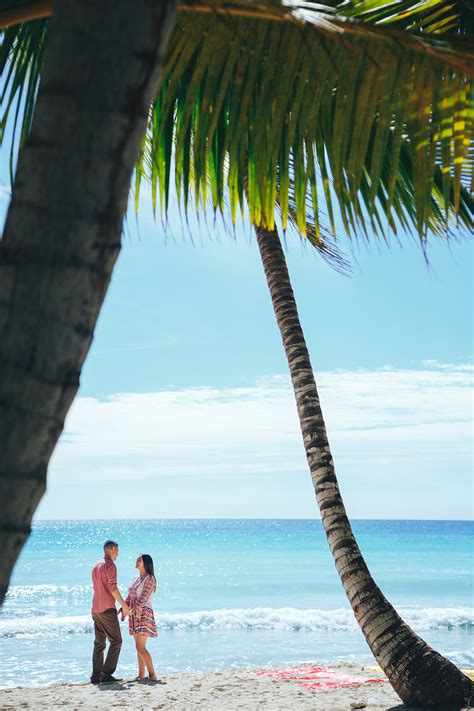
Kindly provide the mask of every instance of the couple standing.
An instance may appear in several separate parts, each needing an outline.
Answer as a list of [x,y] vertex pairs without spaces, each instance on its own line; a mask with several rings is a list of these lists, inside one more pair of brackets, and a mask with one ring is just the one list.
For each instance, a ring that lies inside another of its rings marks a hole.
[[[104,558],[97,562],[92,571],[93,592],[92,615],[94,623],[95,640],[92,661],[93,668],[91,678],[93,684],[122,681],[113,676],[117,666],[122,643],[122,638],[118,617],[120,613],[122,622],[128,615],[129,621],[129,633],[134,637],[138,663],[137,681],[145,678],[145,667],[148,671],[148,680],[157,681],[152,659],[146,645],[148,637],[157,637],[157,632],[152,605],[152,597],[157,588],[152,557],[144,554],[138,556],[135,566],[139,574],[132,582],[125,601],[117,588],[117,571],[115,563],[119,553],[119,546],[115,541],[109,540],[104,544]],[[104,663],[104,652],[107,639],[110,646]],[[118,611],[115,605],[116,601],[122,606]]]

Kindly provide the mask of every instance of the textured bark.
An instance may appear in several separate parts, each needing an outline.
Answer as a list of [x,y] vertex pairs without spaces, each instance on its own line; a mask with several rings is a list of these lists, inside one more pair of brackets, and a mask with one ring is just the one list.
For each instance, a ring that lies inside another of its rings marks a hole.
[[66,414],[78,388],[80,373],[120,247],[123,217],[126,209],[131,176],[144,133],[149,106],[158,89],[163,60],[174,17],[174,0],[134,0],[133,8],[128,0],[57,0],[52,20],[42,79],[30,136],[20,155],[13,193],[0,247],[0,535],[0,602],[4,597],[12,568],[29,534],[32,516],[45,490],[48,461],[63,427]]
[[256,227],[257,240],[278,325],[288,361],[307,458],[326,536],[335,561],[336,568],[358,623],[371,650],[393,687],[404,703],[452,710],[467,705],[474,696],[472,682],[455,665],[428,646],[402,619],[374,582],[352,532],[339,489],[310,359],[302,330],[285,260],[278,233]]

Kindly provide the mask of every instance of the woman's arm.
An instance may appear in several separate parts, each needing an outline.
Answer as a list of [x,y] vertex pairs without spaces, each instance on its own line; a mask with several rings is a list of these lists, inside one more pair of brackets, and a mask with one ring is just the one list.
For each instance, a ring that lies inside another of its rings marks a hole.
[[141,594],[137,600],[133,610],[136,612],[138,607],[138,613],[141,614],[141,609],[144,604],[148,601],[155,589],[155,584],[152,576],[148,575],[145,580]]

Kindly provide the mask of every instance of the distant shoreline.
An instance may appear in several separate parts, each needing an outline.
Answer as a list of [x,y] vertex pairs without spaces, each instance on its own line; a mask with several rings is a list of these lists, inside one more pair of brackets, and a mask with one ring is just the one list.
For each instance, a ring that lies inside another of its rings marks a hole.
[[[89,519],[79,518],[53,518],[35,519],[32,525],[39,523],[56,523],[67,522],[82,523],[99,523],[119,521],[147,521],[151,522],[156,521],[221,521],[256,522],[263,521],[267,522],[271,521],[320,522],[321,518],[283,518],[279,517],[249,518],[229,517],[225,518],[209,517],[186,517],[178,518],[172,517],[168,518],[164,517],[158,518],[93,518]],[[395,518],[354,518],[350,517],[351,522],[397,522],[430,523],[470,523],[474,524],[474,520],[470,519],[439,519],[409,518],[405,519]]]

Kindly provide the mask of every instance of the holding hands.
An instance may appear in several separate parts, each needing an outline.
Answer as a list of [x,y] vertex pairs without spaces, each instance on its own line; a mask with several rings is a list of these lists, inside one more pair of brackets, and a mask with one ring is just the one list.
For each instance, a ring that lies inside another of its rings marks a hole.
[[129,608],[126,602],[125,601],[123,605],[121,608],[117,610],[117,614],[121,614],[121,621],[123,622],[126,618],[128,616],[133,614],[133,608]]

